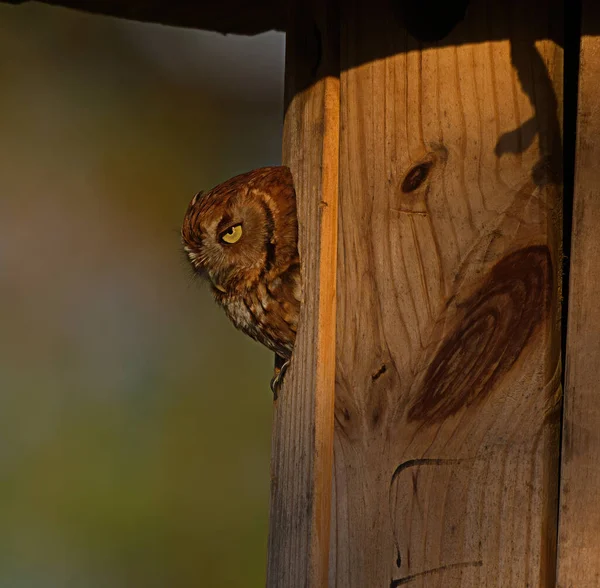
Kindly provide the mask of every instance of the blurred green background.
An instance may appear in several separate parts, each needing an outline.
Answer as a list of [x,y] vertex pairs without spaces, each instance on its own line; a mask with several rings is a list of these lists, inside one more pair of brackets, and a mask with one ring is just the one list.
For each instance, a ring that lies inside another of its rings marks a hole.
[[0,9],[0,587],[251,587],[264,585],[268,511],[272,354],[235,330],[199,282],[194,280],[181,253],[178,228],[191,196],[236,174],[280,161],[284,38],[275,33],[246,38],[123,21],[34,4]]

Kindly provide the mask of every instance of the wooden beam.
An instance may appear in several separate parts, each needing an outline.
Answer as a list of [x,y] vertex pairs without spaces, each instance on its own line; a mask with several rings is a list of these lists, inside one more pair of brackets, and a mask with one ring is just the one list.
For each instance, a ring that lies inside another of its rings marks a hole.
[[[561,7],[555,0],[472,1],[464,19],[440,45],[425,48],[407,33],[387,2],[350,0],[341,4],[341,106],[334,507],[330,586],[353,588],[393,586],[444,587],[554,586],[557,518],[560,373],[561,168],[562,52],[552,41],[537,42],[527,34],[534,15],[539,28]],[[508,30],[508,41],[472,43],[468,39],[500,35]],[[373,62],[362,58],[362,54],[389,56]]]
[[[40,3],[133,20],[209,30],[226,34],[254,35],[270,30],[286,31],[290,1],[286,0],[258,0],[251,2],[244,0],[207,0],[203,2],[191,2],[187,0],[34,0]],[[449,41],[444,32],[451,30],[455,19],[462,20],[471,0],[390,0],[396,15],[405,20],[409,32],[418,37],[420,32],[424,34],[423,40],[430,42],[432,47],[444,45]],[[532,9],[527,28],[527,37],[538,40],[551,39],[562,46],[564,34],[562,5],[553,7],[557,10],[550,15],[543,14],[545,0],[533,0],[539,4],[539,9],[529,0]],[[511,35],[506,27],[495,25],[469,31],[469,42],[475,42],[507,39]],[[383,45],[377,48],[385,53],[361,52],[360,59],[364,62],[388,56]],[[600,23],[591,24],[584,21],[584,31],[588,34],[600,34]],[[0,4],[29,5],[31,0],[0,0]],[[550,28],[545,20],[545,16],[551,16]],[[465,42],[466,38],[452,40],[455,42]],[[503,2],[495,2],[500,8]]]
[[[600,82],[600,37],[583,36],[581,50],[574,201],[568,318],[562,456],[559,542],[558,585],[562,588],[593,588],[600,584],[600,552],[597,544],[600,533],[600,510],[597,505],[600,494],[600,388],[598,374],[600,359],[600,141],[600,105],[597,95],[597,89]],[[595,0],[583,0],[582,22],[600,24],[600,8]]]
[[339,144],[339,94],[338,37],[335,26],[337,17],[329,12],[329,3],[318,0],[311,5],[298,0],[293,8],[286,52],[286,113],[284,126],[283,161],[292,169],[297,196],[299,223],[299,247],[302,269],[304,303],[301,310],[300,325],[291,367],[285,378],[283,389],[275,403],[272,452],[272,481],[267,586],[274,588],[323,587],[327,585],[333,452],[335,367],[337,216]]
[[[229,34],[253,35],[274,29],[283,31],[287,12],[287,3],[280,0],[262,0],[258,2],[249,2],[242,0],[225,0],[205,2],[191,2],[187,0],[41,0],[46,4],[76,9],[88,12],[113,16],[126,19],[208,30]],[[4,3],[17,4],[29,4],[29,0],[0,0]]]

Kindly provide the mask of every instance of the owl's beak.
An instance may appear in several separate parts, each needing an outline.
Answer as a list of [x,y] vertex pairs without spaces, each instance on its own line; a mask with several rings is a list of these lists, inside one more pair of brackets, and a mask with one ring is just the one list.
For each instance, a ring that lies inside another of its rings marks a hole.
[[226,293],[226,289],[215,281],[215,277],[213,276],[212,272],[208,271],[208,275],[213,287],[223,293]]

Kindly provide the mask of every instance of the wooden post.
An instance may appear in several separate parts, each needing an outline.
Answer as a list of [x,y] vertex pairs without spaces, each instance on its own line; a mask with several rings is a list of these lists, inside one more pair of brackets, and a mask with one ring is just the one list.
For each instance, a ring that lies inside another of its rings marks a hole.
[[[408,34],[392,2],[353,0],[340,4],[340,95],[336,104],[337,78],[323,76],[322,63],[335,63],[336,36],[330,21],[309,8],[297,9],[288,39],[288,89],[301,87],[287,107],[284,158],[293,168],[298,192],[306,297],[294,366],[275,410],[269,587],[326,587],[327,522],[330,445],[332,312],[337,316],[335,391],[335,455],[328,585],[349,588],[412,586],[553,586],[555,581],[560,395],[560,340],[562,51],[551,41],[537,40],[557,9],[555,0],[475,1],[442,45],[420,43]],[[334,238],[337,163],[339,167],[339,226],[337,270],[337,310],[331,298],[335,285],[330,270],[335,257],[326,245]],[[311,74],[319,80],[306,89]],[[339,107],[339,155],[336,143]]]
[[[533,4],[517,0],[500,3],[475,0],[442,47],[419,45],[407,35],[386,2],[348,1],[342,14],[340,193],[338,269],[338,320],[335,459],[335,518],[332,587],[435,586],[554,586],[560,383],[559,291],[561,260],[561,51],[551,42],[535,42],[526,33]],[[508,31],[504,41],[469,43],[471,31],[493,26]],[[552,2],[537,3],[538,19],[552,19]],[[392,55],[375,61],[360,58],[366,52]]]
[[272,452],[272,480],[267,587],[327,586],[333,453],[335,368],[336,267],[339,140],[339,80],[337,19],[328,2],[317,0],[312,4],[299,1],[293,2],[286,46],[286,112],[284,130],[283,161],[293,172],[298,204],[299,228],[299,247],[302,269],[304,303],[292,366],[286,375],[283,389],[275,403]]
[[[600,359],[600,190],[600,105],[597,94],[600,77],[600,38],[596,36],[583,36],[581,49],[573,225],[572,241],[563,428],[559,541],[558,584],[561,588],[594,588],[600,584],[600,511],[599,506],[600,484],[600,390],[598,374]],[[595,0],[583,0],[582,19],[587,28],[600,25],[600,8]]]

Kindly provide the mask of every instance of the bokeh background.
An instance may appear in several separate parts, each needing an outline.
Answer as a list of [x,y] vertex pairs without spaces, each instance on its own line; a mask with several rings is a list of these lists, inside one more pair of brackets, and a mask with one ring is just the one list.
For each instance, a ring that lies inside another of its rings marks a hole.
[[28,3],[20,7],[0,5],[0,588],[249,587],[264,585],[268,512],[272,354],[234,330],[202,284],[194,280],[181,253],[178,228],[192,195],[246,170],[280,162],[284,37],[276,32],[247,38],[131,22]]

